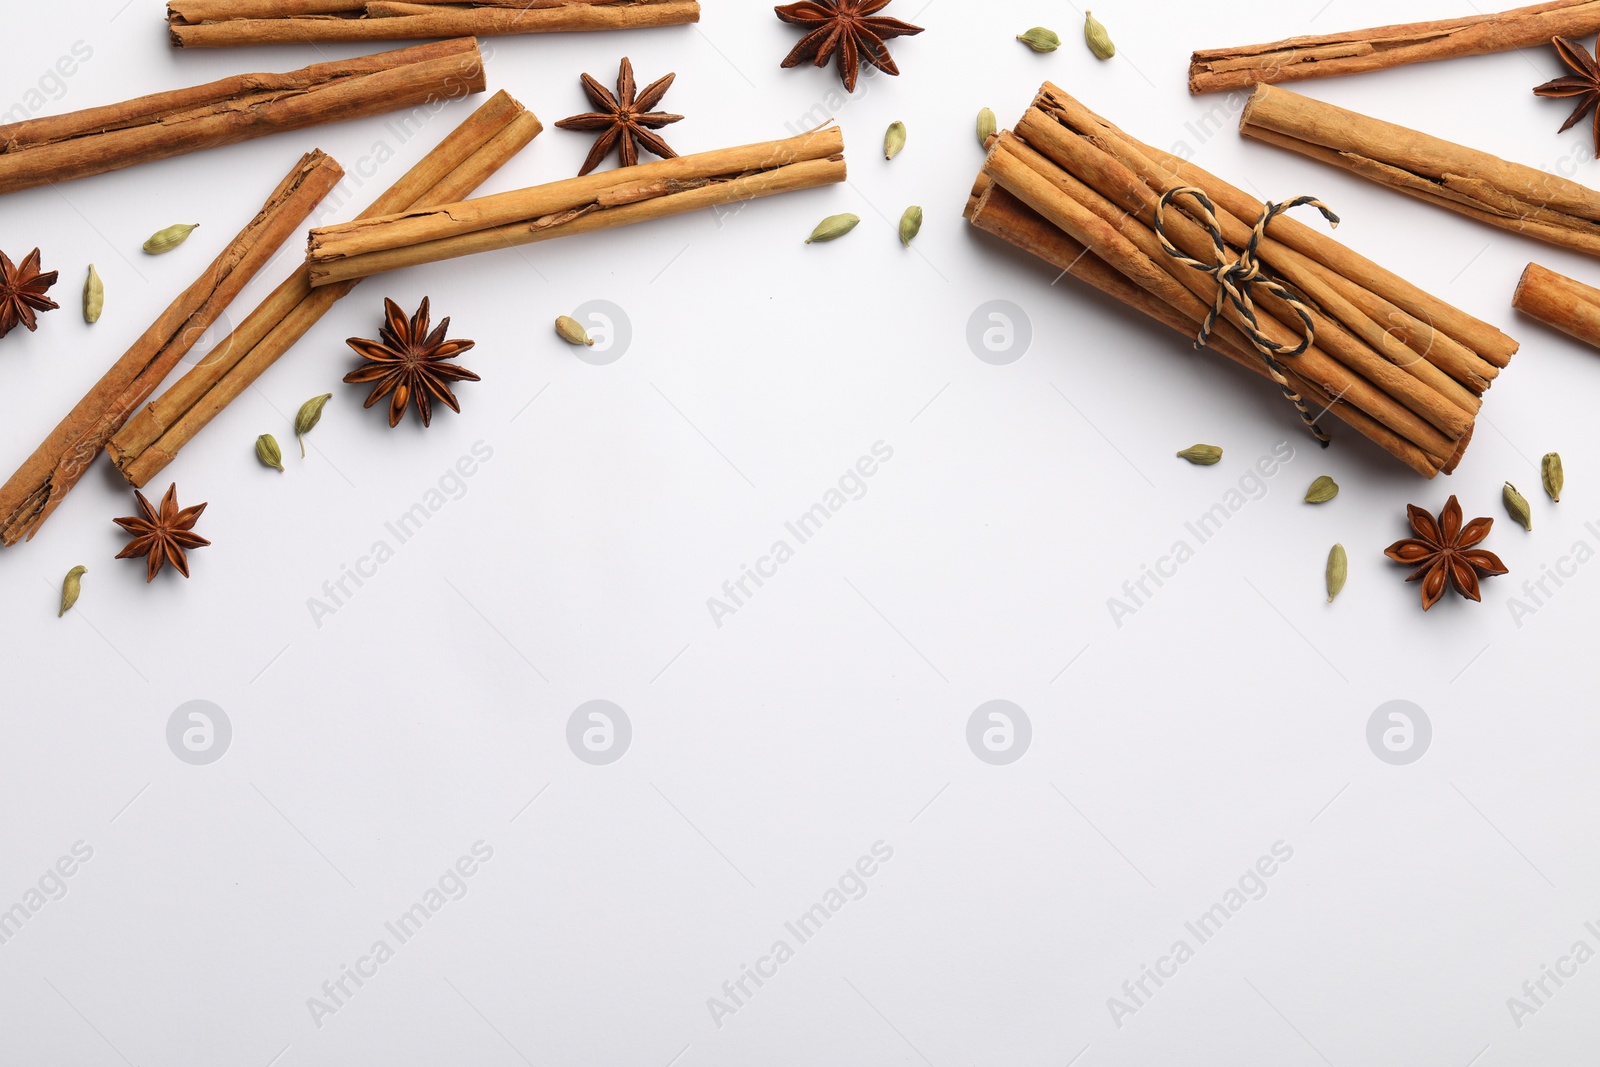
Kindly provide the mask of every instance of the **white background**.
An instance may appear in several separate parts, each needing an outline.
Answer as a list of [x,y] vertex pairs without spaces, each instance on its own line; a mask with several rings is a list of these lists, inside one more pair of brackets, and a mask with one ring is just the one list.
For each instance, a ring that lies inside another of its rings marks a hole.
[[[578,73],[610,83],[625,53],[644,83],[675,69],[667,141],[684,154],[773,138],[831,111],[845,128],[848,185],[381,277],[351,295],[169,467],[185,504],[208,500],[190,581],[115,560],[132,495],[103,461],[30,543],[0,554],[5,673],[0,779],[0,909],[19,901],[80,840],[94,855],[0,952],[0,1063],[21,1065],[712,1064],[1569,1064],[1593,1052],[1600,962],[1591,962],[1517,1028],[1506,1002],[1600,923],[1593,653],[1600,567],[1584,566],[1519,627],[1507,601],[1581,542],[1600,549],[1593,410],[1600,354],[1513,314],[1509,294],[1530,258],[1593,283],[1595,264],[1425,206],[1238,136],[1226,97],[1190,98],[1184,80],[1191,49],[1474,12],[1455,0],[1293,0],[1096,7],[1121,51],[1107,64],[1087,54],[1070,3],[897,0],[886,12],[928,27],[893,46],[902,77],[870,77],[844,102],[835,72],[777,67],[798,36],[761,4],[710,0],[699,28],[494,40],[488,74],[551,127],[486,190],[570,177],[590,142],[552,123],[587,108]],[[1343,428],[1321,453],[1271,387],[971,229],[959,214],[981,158],[972,123],[986,104],[1009,126],[1048,77],[1136,135],[1274,199],[1316,193],[1343,215],[1340,240],[1524,341],[1492,393],[1460,473],[1429,484]],[[41,245],[64,308],[0,342],[0,456],[10,470],[250,216],[299,153],[318,145],[352,168],[381,141],[396,153],[330,222],[364,206],[476,105],[458,101],[401,145],[380,118],[282,136],[4,199],[0,243],[15,259]],[[61,112],[249,70],[288,70],[359,46],[176,53],[153,0],[12,6],[0,50],[0,106],[19,102],[78,41],[94,52],[47,107]],[[1302,91],[1534,165],[1596,175],[1586,128],[1555,135],[1568,109],[1528,90],[1561,72],[1552,51],[1536,50],[1306,84]],[[449,316],[483,382],[460,387],[464,412],[394,429],[339,379],[357,363],[343,339],[376,334],[384,295]],[[1451,596],[1429,614],[1382,549],[1405,534],[1405,503],[1440,509],[1450,492],[1497,524],[1488,544],[1511,567],[1476,606]],[[865,489],[720,628],[706,605],[880,441],[894,450]],[[1295,457],[1137,613],[1116,626],[1106,603],[1282,441]],[[318,1027],[307,1005],[480,840],[495,850],[468,886]],[[720,1028],[707,1005],[880,840],[894,858]],[[1135,1014],[1114,1025],[1109,1002],[1280,841],[1294,857]],[[551,320],[595,299],[624,308],[634,339],[616,363],[589,365],[553,335]],[[591,767],[567,747],[568,716],[595,698],[625,708],[634,737],[620,762]],[[993,698],[1025,708],[1033,742],[1018,763],[991,767],[967,747],[968,717]],[[1367,747],[1367,719],[1388,700],[1414,701],[1434,726],[1424,759],[1391,767]],[[167,719],[191,699],[224,708],[234,735],[220,762],[191,767],[167,747]],[[968,316],[994,298],[1022,307],[1034,339],[1021,361],[994,367],[968,349]],[[479,441],[494,455],[404,546],[384,530]],[[319,626],[308,603],[382,538],[396,555]],[[335,393],[302,462],[288,421],[305,398]],[[85,327],[76,296],[90,260],[106,279],[105,318]],[[1351,552],[1349,589],[1327,606],[1322,563],[1335,540]],[[178,220],[202,225],[179,252],[146,258],[142,239]],[[1563,453],[1570,487],[1559,507],[1538,492],[1538,457]],[[294,266],[296,239],[233,307],[238,320]],[[819,218],[849,210],[864,220],[844,241],[802,245]],[[1534,502],[1531,536],[1503,517],[1499,487],[1509,478]],[[1062,32],[1063,49],[1037,57],[1012,38],[1038,22]],[[288,474],[258,466],[251,444],[264,431],[285,443]],[[80,606],[56,621],[60,576],[87,564]],[[1196,469],[1172,454],[1200,440],[1227,448],[1222,465]],[[880,138],[892,119],[908,123],[909,147],[886,164]],[[893,225],[912,202],[928,219],[910,252]],[[1299,502],[1324,472],[1344,488],[1325,508]],[[1200,139],[1188,125],[1221,106],[1220,133]]]

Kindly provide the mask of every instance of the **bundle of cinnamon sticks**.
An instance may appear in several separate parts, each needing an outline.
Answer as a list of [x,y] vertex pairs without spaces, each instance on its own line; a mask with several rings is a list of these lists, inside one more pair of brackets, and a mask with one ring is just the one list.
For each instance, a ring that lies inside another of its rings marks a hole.
[[785,139],[636,165],[472,200],[312,230],[308,258],[312,286],[323,286],[410,266],[665,217],[846,180],[842,133],[835,125]]
[[119,103],[0,126],[0,194],[99,174],[284,131],[295,130],[459,98],[486,89],[482,58],[476,40],[465,38],[324,63],[281,74],[244,74],[193,87],[150,95]]
[[[142,486],[174,460],[182,448],[281,357],[339,300],[358,285],[359,276],[314,291],[307,270],[302,264],[196,367],[136,414],[110,440],[106,450],[119,471],[133,486]],[[456,201],[472,192],[509,161],[543,129],[537,118],[502,90],[489,99],[357,218],[365,218]]]
[[[1202,208],[1185,196],[1161,208],[1162,196],[1181,188],[1199,188],[1209,199],[1229,257],[1239,257],[1267,206],[1211,174],[1127,135],[1048,82],[1015,129],[997,135],[967,207],[972,223],[1058,266],[1188,336],[1196,337],[1216,298],[1218,281],[1165,251],[1158,229],[1186,256],[1208,262],[1218,259]],[[1454,470],[1470,440],[1482,395],[1519,347],[1511,338],[1398,277],[1296,219],[1280,215],[1271,221],[1256,253],[1261,266],[1293,295],[1309,316],[1315,340],[1302,354],[1281,360],[1288,382],[1315,412],[1328,411],[1427,478]],[[1210,347],[1258,373],[1269,373],[1253,337],[1292,349],[1304,336],[1303,323],[1288,301],[1256,288],[1254,323],[1229,304],[1210,339]]]
[[700,16],[698,0],[168,0],[168,19],[172,43],[177,47],[221,47],[264,44],[413,39],[641,28],[695,23]]

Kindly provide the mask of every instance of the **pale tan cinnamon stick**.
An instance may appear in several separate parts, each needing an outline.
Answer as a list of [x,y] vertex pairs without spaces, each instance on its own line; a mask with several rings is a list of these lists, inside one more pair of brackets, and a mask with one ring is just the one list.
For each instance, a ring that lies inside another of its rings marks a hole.
[[1535,263],[1529,263],[1518,282],[1512,301],[1514,308],[1592,346],[1600,347],[1600,290],[1548,269]]
[[[108,445],[108,453],[129,483],[140,487],[175,458],[181,448],[286,352],[341,298],[356,287],[360,279],[312,290],[306,269],[302,264],[201,363],[132,418]],[[455,201],[469,194],[531,142],[543,128],[535,116],[502,90],[494,95],[362,213],[361,218],[391,213],[413,206]]]
[[698,209],[845,181],[842,135],[837,127],[829,127],[791,138],[642,164],[440,207],[312,230],[308,258],[314,286],[481,252],[670,216]]
[[1189,90],[1195,94],[1244,88],[1258,84],[1277,83],[1371,71],[1415,63],[1546,45],[1555,36],[1579,38],[1600,32],[1600,0],[1557,0],[1509,11],[1431,22],[1392,25],[1346,33],[1292,38],[1268,44],[1205,50],[1193,52],[1189,73]]
[[1276,87],[1264,85],[1255,90],[1241,115],[1241,134],[1335,165],[1414,197],[1510,231],[1594,255],[1600,255],[1600,192],[1567,179]]
[[389,40],[645,28],[696,23],[701,15],[698,0],[477,0],[473,2],[440,2],[432,0],[168,0],[168,18],[171,41],[177,47],[223,47],[267,44]]
[[0,126],[0,194],[70,180],[276,133],[348,120],[465,96],[485,89],[483,65],[476,41],[471,38],[426,44],[379,54],[319,64],[283,74],[246,74],[186,89],[155,94],[116,104]]
[[33,535],[78,481],[131,413],[148,399],[171,370],[343,176],[343,169],[331,158],[317,150],[303,157],[267,200],[263,208],[226,247],[194,284],[184,291],[78,403],[0,490],[0,545],[10,546]]

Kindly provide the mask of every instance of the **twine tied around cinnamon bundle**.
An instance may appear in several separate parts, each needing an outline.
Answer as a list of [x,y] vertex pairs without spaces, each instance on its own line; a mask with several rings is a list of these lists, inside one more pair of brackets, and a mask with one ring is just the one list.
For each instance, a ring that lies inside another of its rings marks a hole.
[[[1293,403],[1310,432],[1325,449],[1331,441],[1310,412],[1303,397],[1290,385],[1279,359],[1300,356],[1314,344],[1314,328],[1309,309],[1283,285],[1264,273],[1256,256],[1268,224],[1275,217],[1298,206],[1315,206],[1333,228],[1338,226],[1340,218],[1316,197],[1302,196],[1283,203],[1268,202],[1242,252],[1232,262],[1211,200],[1201,189],[1186,186],[1172,189],[1161,196],[1155,216],[1155,233],[1166,253],[1179,261],[1214,278],[1218,287],[1213,304],[1201,327],[1195,346],[1205,346],[1217,321],[1230,303],[1239,313],[1246,327],[1242,332],[1262,356],[1265,366],[1288,400]],[[1216,253],[1216,261],[1210,264],[1187,256],[1169,240],[1164,229],[1164,210],[1179,196],[1190,195],[1198,203],[1198,221],[1210,234]],[[1264,334],[1259,326],[1252,294],[1257,287],[1283,300],[1301,320],[1304,336],[1294,348],[1276,343]]]

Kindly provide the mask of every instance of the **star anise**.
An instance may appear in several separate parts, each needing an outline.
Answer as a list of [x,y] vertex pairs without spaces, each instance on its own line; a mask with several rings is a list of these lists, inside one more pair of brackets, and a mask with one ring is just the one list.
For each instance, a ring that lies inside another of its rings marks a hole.
[[187,579],[189,572],[186,550],[211,545],[210,541],[191,532],[207,503],[179,510],[177,503],[176,487],[174,482],[163,498],[158,512],[138,489],[134,494],[142,516],[118,518],[113,521],[135,537],[115,558],[119,559],[143,556],[147,558],[147,582],[152,581],[165,563],[169,563]]
[[36,312],[58,309],[59,305],[44,294],[58,279],[58,271],[40,272],[40,251],[36,247],[23,261],[19,268],[4,252],[0,252],[0,339],[21,323],[31,332],[37,329]]
[[447,317],[429,334],[429,300],[425,297],[409,323],[399,305],[385,298],[387,325],[380,330],[380,340],[349,338],[347,344],[370,363],[346,375],[343,380],[350,384],[376,383],[363,406],[369,408],[390,394],[389,425],[394,428],[404,417],[409,401],[413,400],[425,426],[431,425],[432,399],[440,400],[458,413],[462,410],[448,382],[482,380],[475,372],[445,361],[476,346],[474,340],[444,340],[451,320]]
[[637,90],[631,61],[625,57],[621,61],[615,96],[586,72],[581,76],[584,89],[597,110],[558,121],[557,127],[571,130],[604,131],[596,140],[580,172],[580,176],[590,173],[608,156],[614,147],[618,149],[621,165],[625,167],[638,163],[640,146],[660,158],[673,158],[678,155],[662,138],[651,131],[682,120],[683,116],[650,110],[660,103],[675,79],[675,73],[671,73],[650,84],[640,95]]
[[1600,62],[1577,41],[1557,36],[1551,39],[1563,63],[1573,74],[1538,85],[1533,91],[1541,97],[1577,97],[1577,106],[1563,125],[1560,132],[1570,129],[1590,113],[1594,111],[1593,132],[1597,154],[1600,154],[1600,110],[1596,106],[1600,101]]
[[1391,560],[1416,567],[1407,581],[1422,581],[1422,607],[1427,611],[1441,599],[1448,585],[1452,584],[1462,597],[1481,602],[1480,578],[1507,574],[1507,568],[1495,554],[1475,547],[1485,540],[1493,526],[1493,518],[1479,518],[1463,525],[1463,512],[1456,497],[1452,494],[1437,521],[1428,511],[1408,504],[1408,515],[1415,537],[1397,542],[1384,552]]
[[888,75],[900,74],[885,43],[888,39],[922,33],[924,28],[893,18],[872,16],[887,6],[890,0],[804,0],[774,8],[778,17],[785,22],[810,29],[780,65],[784,68],[791,68],[811,59],[816,67],[824,67],[837,54],[839,73],[847,91],[854,93],[862,61],[868,62]]

